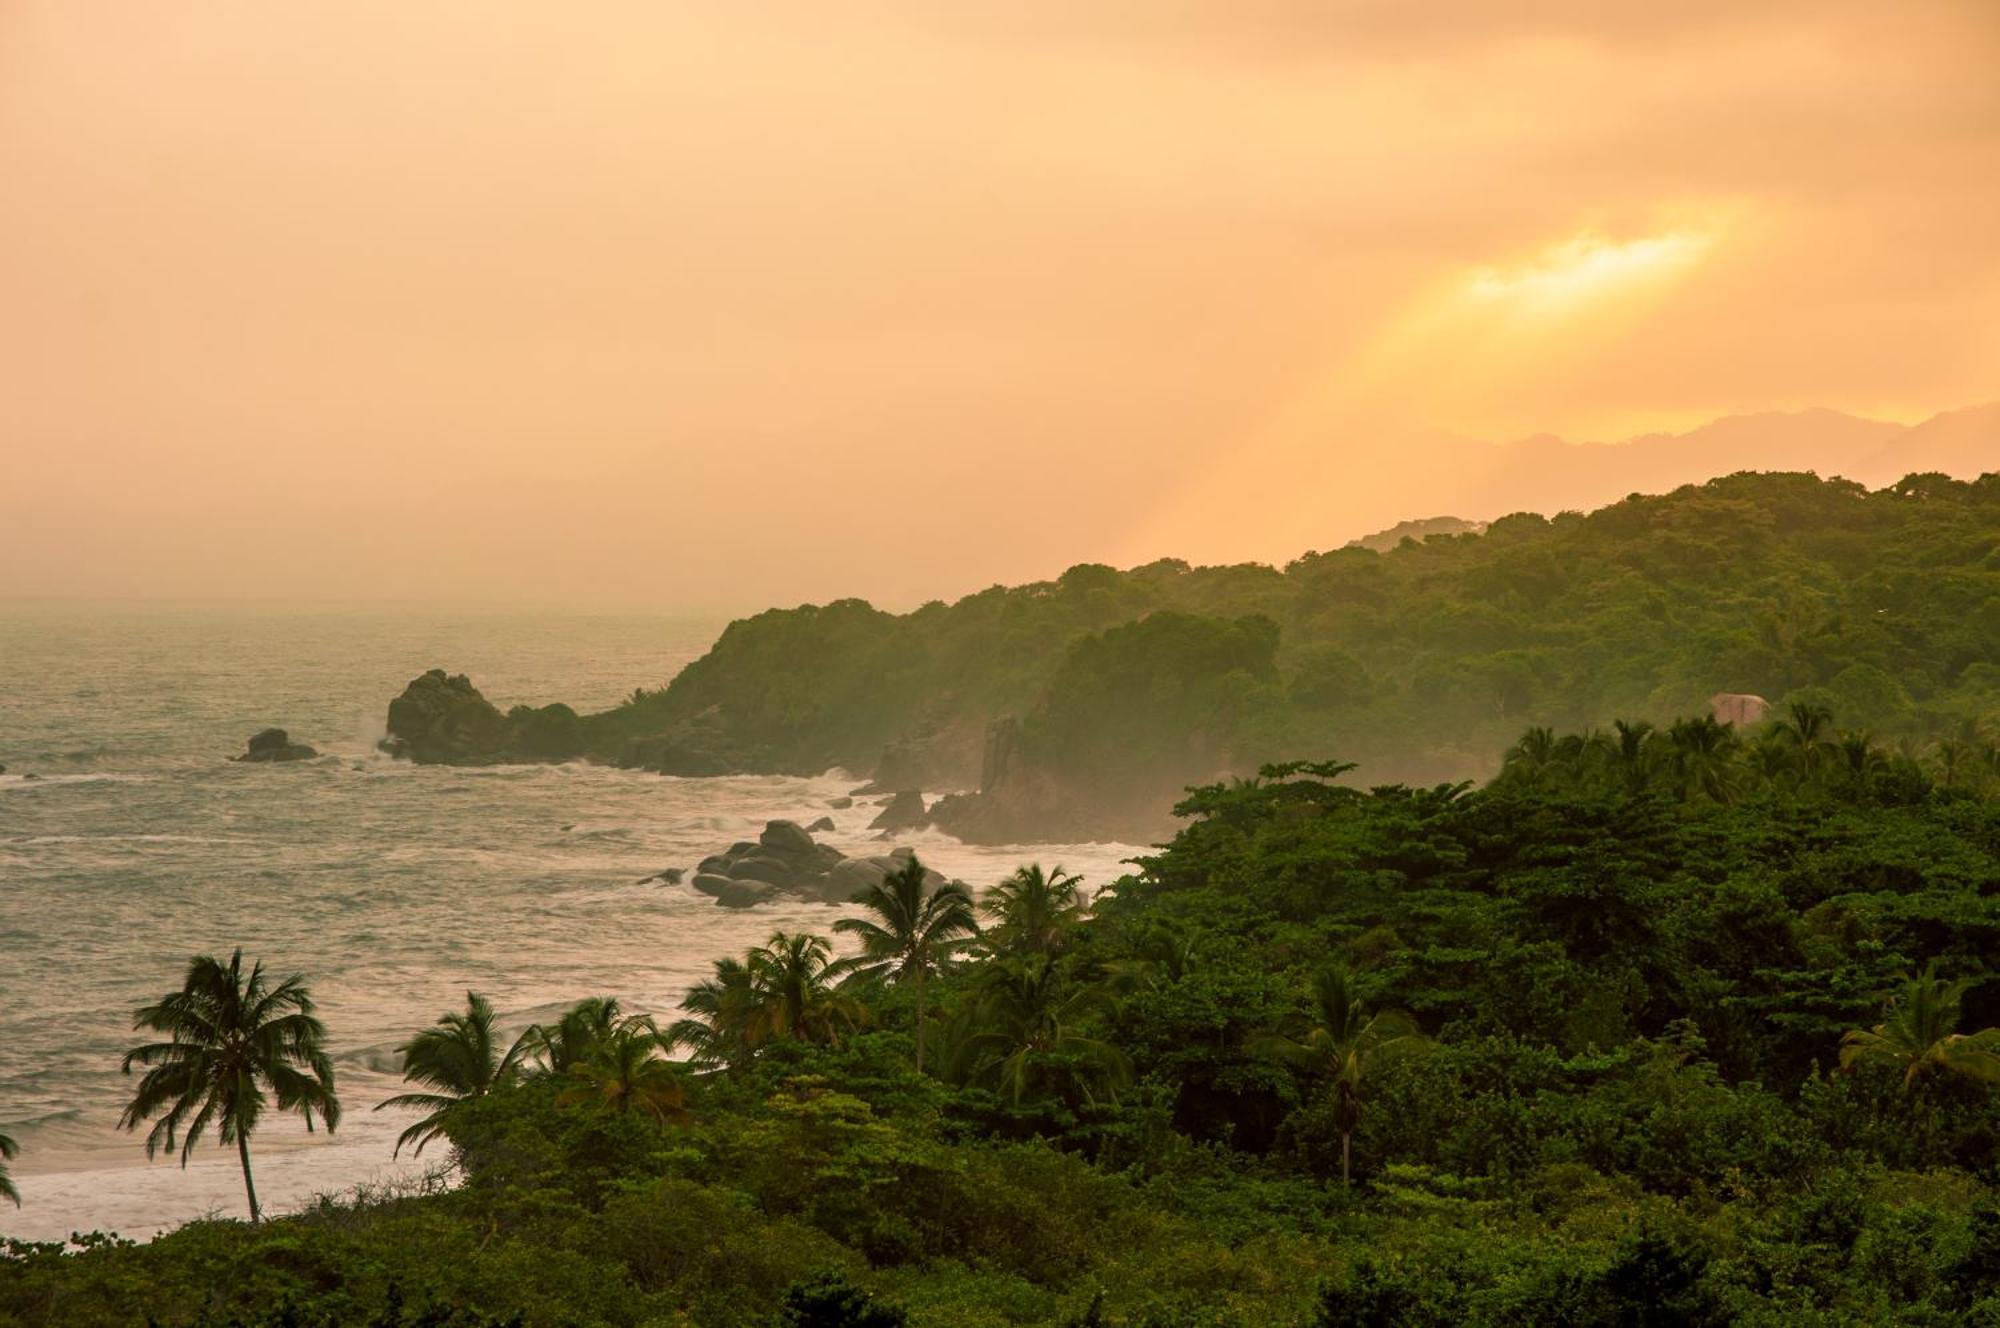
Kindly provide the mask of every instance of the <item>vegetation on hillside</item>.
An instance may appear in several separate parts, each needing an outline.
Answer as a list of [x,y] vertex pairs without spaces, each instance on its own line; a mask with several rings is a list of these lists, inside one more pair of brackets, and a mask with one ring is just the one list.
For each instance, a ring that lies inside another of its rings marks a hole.
[[855,600],[766,612],[737,623],[666,687],[581,719],[561,707],[475,715],[447,728],[522,756],[589,755],[676,773],[870,771],[891,788],[987,789],[986,806],[956,806],[951,828],[982,837],[1169,833],[1163,813],[1179,789],[1304,751],[1340,751],[1378,778],[1422,782],[1491,775],[1493,755],[1530,724],[1558,730],[1700,712],[1718,691],[1828,707],[1853,731],[1914,742],[1954,740],[1962,726],[2000,708],[2000,474],[1969,483],[1919,474],[1881,491],[1800,474],[1740,474],[1583,514],[1509,516],[1476,533],[1309,554],[1286,566],[1193,567],[1168,559],[1125,571],[1085,564],[1050,582],[985,591],[897,616]]
[[[1808,704],[1743,734],[1708,720],[1520,736],[1491,784],[1353,787],[1347,765],[1294,763],[1190,792],[1181,833],[1090,900],[1059,871],[1026,870],[988,897],[976,935],[955,896],[928,908],[886,884],[853,961],[800,933],[722,960],[666,1029],[596,998],[502,1055],[471,1006],[412,1039],[404,1055],[462,1180],[447,1193],[366,1195],[253,1227],[203,1221],[140,1247],[92,1237],[70,1251],[15,1244],[0,1265],[0,1326],[56,1324],[277,1325],[1040,1325],[1927,1325],[2000,1323],[2000,803],[1934,752],[1930,765],[1858,738]],[[929,1049],[917,1070],[919,1008]]]

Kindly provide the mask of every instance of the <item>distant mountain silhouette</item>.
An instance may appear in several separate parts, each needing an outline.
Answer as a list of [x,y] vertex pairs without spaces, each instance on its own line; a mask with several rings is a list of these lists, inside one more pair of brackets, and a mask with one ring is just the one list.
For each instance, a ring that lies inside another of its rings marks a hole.
[[1885,447],[1868,458],[1863,468],[1867,473],[1852,476],[1874,485],[1891,482],[1913,472],[1940,471],[1962,480],[2000,469],[2000,401],[1941,413],[1891,439]]
[[2000,468],[2000,402],[1943,413],[1915,426],[1865,419],[1824,408],[1727,416],[1681,434],[1651,433],[1617,442],[1571,443],[1547,433],[1458,454],[1464,478],[1438,505],[1489,519],[1517,511],[1590,510],[1634,493],[1657,493],[1738,471],[1812,471],[1824,477],[1839,476],[1879,488],[1914,472],[1940,471],[1964,480]]

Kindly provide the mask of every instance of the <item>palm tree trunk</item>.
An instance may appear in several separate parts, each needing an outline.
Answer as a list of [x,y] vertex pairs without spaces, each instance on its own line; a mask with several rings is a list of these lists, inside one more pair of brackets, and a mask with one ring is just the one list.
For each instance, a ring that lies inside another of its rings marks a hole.
[[925,1043],[925,973],[920,967],[916,974],[916,1045],[915,1068],[920,1075],[923,1071]]
[[1351,1132],[1342,1131],[1342,1179],[1344,1188],[1351,1187]]
[[259,1224],[261,1213],[253,1181],[247,1134],[239,1129],[238,1134],[238,1149],[252,1224]]

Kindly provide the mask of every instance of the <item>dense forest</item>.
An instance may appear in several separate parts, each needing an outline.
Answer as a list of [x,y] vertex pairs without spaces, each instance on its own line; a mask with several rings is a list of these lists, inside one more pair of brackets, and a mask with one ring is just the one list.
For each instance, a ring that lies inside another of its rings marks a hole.
[[1716,692],[1827,707],[1848,731],[1920,745],[1960,736],[1964,725],[2000,707],[2000,476],[1967,483],[1921,474],[1879,491],[1801,474],[1740,474],[1583,514],[1509,516],[1481,531],[1309,554],[1281,569],[1260,565],[1195,568],[1169,559],[1125,571],[1085,564],[1051,582],[985,591],[897,616],[855,600],[766,612],[730,625],[710,651],[666,685],[601,714],[579,717],[564,706],[471,711],[438,673],[390,709],[392,740],[421,760],[593,757],[675,773],[816,772],[835,766],[873,775],[884,788],[981,791],[945,805],[938,823],[962,837],[1002,842],[1164,835],[1176,791],[1306,751],[1340,751],[1373,778],[1422,782],[1492,775],[1495,755],[1525,726],[1571,729],[1701,712]]
[[[1029,866],[975,902],[956,887],[925,889],[920,865],[860,897],[827,938],[795,933],[717,963],[675,1016],[648,1017],[593,998],[508,1048],[476,996],[403,1048],[419,1119],[404,1141],[450,1159],[430,1193],[364,1193],[259,1225],[200,1221],[143,1246],[92,1236],[69,1248],[10,1243],[0,1265],[0,1325],[495,1328],[499,1325],[914,1326],[1869,1325],[2000,1325],[2000,781],[1977,757],[1931,765],[1843,732],[1836,716],[1805,700],[1753,731],[1698,716],[1663,726],[1520,735],[1489,784],[1353,787],[1345,765],[1293,763],[1188,792],[1180,833],[1100,891]],[[197,986],[239,980],[198,964],[187,991],[142,1014],[211,1024]],[[309,1028],[289,1014],[272,1050],[314,1065]],[[318,1086],[293,1078],[290,1104],[332,1118]],[[1916,604],[1949,599],[1943,576],[1905,589]],[[1838,630],[1869,638],[1873,614]]]

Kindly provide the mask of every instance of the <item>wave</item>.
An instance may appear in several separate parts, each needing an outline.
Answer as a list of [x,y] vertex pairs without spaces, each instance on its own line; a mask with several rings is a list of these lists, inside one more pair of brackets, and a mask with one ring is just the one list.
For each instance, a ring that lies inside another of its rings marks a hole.
[[19,774],[0,774],[0,790],[19,788],[32,789],[51,786],[96,783],[138,783],[153,782],[156,776],[119,772],[109,772],[66,774],[41,774],[26,772]]

